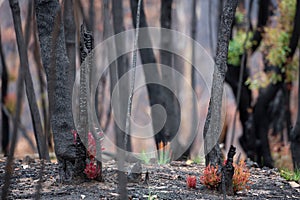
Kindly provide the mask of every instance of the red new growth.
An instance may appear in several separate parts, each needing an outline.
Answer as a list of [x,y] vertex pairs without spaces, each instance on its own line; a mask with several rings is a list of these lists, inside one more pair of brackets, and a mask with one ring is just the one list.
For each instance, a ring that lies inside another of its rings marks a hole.
[[240,164],[235,164],[234,162],[234,169],[233,182],[233,186],[234,192],[240,191],[245,189],[249,189],[250,187],[249,183],[250,184],[251,183],[249,179],[250,175],[249,169],[247,167],[244,161],[243,160],[238,163]]
[[[89,179],[94,179],[100,175],[101,171],[101,167],[97,165],[97,162],[95,158],[97,150],[96,152],[96,148],[97,149],[96,145],[96,141],[94,138],[92,133],[90,131],[88,134],[87,154],[90,161],[89,162],[86,166],[84,172]],[[101,142],[103,134],[102,132],[99,132],[97,133],[100,139],[99,138],[100,147],[103,152],[104,148],[101,147]],[[74,140],[74,144],[78,143],[77,142],[77,132],[74,130],[70,131],[73,133]]]
[[196,176],[190,175],[188,175],[186,179],[187,186],[188,188],[192,188],[195,189],[196,188],[196,184],[197,182]]
[[86,168],[85,168],[84,172],[90,180],[91,179],[95,179],[99,174],[100,176],[101,171],[100,167],[99,167],[95,164],[96,163],[92,161],[88,164],[86,164]]
[[221,180],[221,174],[218,173],[218,164],[215,168],[214,166],[209,164],[204,170],[203,174],[204,175],[200,177],[200,181],[201,183],[209,188],[214,189],[216,189],[219,184]]
[[[96,142],[91,132],[89,132],[88,135],[88,148],[87,150],[90,157],[95,157],[96,153]],[[102,134],[100,131],[98,134],[100,135],[98,136],[102,136]],[[101,148],[102,152],[104,149],[105,148]],[[101,142],[100,140],[99,142]]]

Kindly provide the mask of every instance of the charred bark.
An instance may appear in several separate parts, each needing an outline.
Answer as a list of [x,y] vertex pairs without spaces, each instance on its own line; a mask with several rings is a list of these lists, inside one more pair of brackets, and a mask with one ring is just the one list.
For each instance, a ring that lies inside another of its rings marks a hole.
[[[300,73],[297,74],[299,74],[298,79],[298,113],[296,123],[294,129],[292,130],[291,137],[291,149],[293,161],[294,169],[300,169]],[[294,23],[294,29],[292,37],[293,44],[291,45],[290,46],[291,50],[294,51],[293,49],[294,47],[293,46],[298,44],[300,35],[300,0],[297,0],[297,6],[295,18]],[[299,57],[299,70],[300,68],[300,55]]]
[[[167,114],[167,119],[165,125],[162,130],[162,134],[167,138],[167,141],[170,141],[175,135],[178,131],[179,126],[181,118],[180,113],[180,106],[175,94],[167,88],[161,86],[161,93],[163,102],[163,106],[165,107]],[[160,19],[161,27],[167,29],[171,29],[172,21],[172,6],[173,0],[161,0],[161,14]],[[171,52],[160,50],[160,63],[170,68],[174,69],[173,60],[173,55]],[[175,85],[174,77],[172,69],[171,74],[170,71],[163,70],[163,67],[161,71],[162,78],[162,82],[168,85]],[[172,41],[172,37],[168,36],[161,32],[161,40],[162,46],[166,47],[167,49],[171,49]],[[186,153],[183,157],[187,157]]]
[[[234,195],[233,184],[234,167],[233,164],[233,158],[236,152],[236,148],[233,146],[231,146],[228,153],[225,167],[223,167],[223,171],[222,176],[226,176],[224,178],[225,182],[226,194],[230,195],[230,196]],[[223,192],[224,194],[224,191]]]
[[35,5],[37,24],[41,49],[41,55],[47,78],[48,88],[49,106],[51,111],[50,116],[50,121],[53,133],[55,147],[55,151],[59,165],[59,170],[61,181],[71,181],[75,177],[83,175],[83,171],[85,167],[85,162],[86,152],[84,147],[81,142],[77,143],[74,143],[74,137],[71,131],[75,129],[72,113],[72,100],[68,77],[68,70],[70,66],[65,46],[65,40],[64,36],[63,23],[61,23],[61,9],[58,1],[54,0],[50,1],[46,0],[36,0]]
[[267,23],[268,18],[270,14],[270,12],[269,5],[271,0],[262,0],[260,1],[259,2],[258,20],[258,22],[257,27],[255,31],[251,40],[252,45],[253,44],[251,49],[253,53],[257,48],[258,48],[262,39],[262,35],[264,31],[263,29],[264,27]]
[[34,18],[34,23],[33,27],[34,33],[34,48],[33,52],[34,60],[36,64],[38,76],[39,85],[39,89],[41,96],[41,101],[43,117],[44,125],[44,130],[45,136],[47,140],[48,146],[52,151],[54,147],[52,143],[52,135],[53,137],[51,130],[49,114],[49,108],[48,103],[46,97],[46,92],[47,94],[46,88],[45,73],[43,69],[43,64],[42,66],[41,60],[40,49],[38,41],[37,30],[36,20]]
[[223,92],[223,88],[227,67],[228,46],[229,42],[232,24],[234,18],[235,12],[238,2],[237,0],[228,0],[224,6],[219,33],[217,47],[217,51],[216,55],[211,94],[208,111],[204,127],[203,135],[205,140],[204,142],[204,146],[206,165],[210,164],[222,166],[222,162],[221,153],[218,142],[218,137],[221,131],[221,113]]
[[[19,6],[17,2],[11,2],[12,11],[13,11],[14,22],[19,50],[21,67],[23,67],[25,72],[25,77],[24,77],[26,88],[25,86],[28,101],[30,110],[31,117],[34,131],[34,133],[37,145],[38,152],[41,159],[49,159],[49,155],[48,150],[46,143],[46,139],[44,135],[41,120],[34,90],[32,78],[31,76],[28,61],[27,50],[26,48],[24,53],[20,51],[24,51],[24,49],[21,49],[23,45],[26,47],[26,42],[28,42],[29,34],[30,33],[27,33],[25,39],[23,38],[21,25],[21,20],[20,15],[17,10]],[[29,4],[29,12],[28,19],[30,19],[32,13],[31,4]],[[29,21],[31,20],[28,20],[27,27],[28,30],[29,28]],[[20,29],[20,31],[21,35],[18,35],[19,33],[16,29]],[[24,42],[24,44],[20,43]]]
[[[293,162],[294,169],[300,169],[300,86],[300,74],[299,72],[298,81],[298,111],[296,123],[292,131],[291,136],[291,150]],[[300,55],[299,57],[299,69],[300,67]]]
[[[166,124],[172,123],[170,117],[174,111],[170,107],[166,105],[166,103],[163,99],[162,94],[166,93],[170,95],[173,95],[171,91],[164,87],[160,86],[156,84],[147,84],[147,89],[150,103],[150,107],[156,104],[159,104],[165,108],[167,115],[166,123],[162,129],[156,132],[155,128],[159,127],[158,125],[160,122],[156,119],[160,119],[155,112],[151,112],[153,126],[155,134],[155,140],[157,149],[159,149],[159,143],[167,144],[168,141],[171,141],[177,132],[179,127],[179,125],[172,127],[172,130],[166,130]],[[153,49],[149,48],[147,49],[139,49],[140,54],[141,58],[143,64],[147,64],[151,63],[152,64],[157,63],[154,54]],[[144,73],[146,82],[151,82],[156,79],[161,80],[161,77],[159,73],[158,66],[154,66],[150,68],[148,67],[144,67]],[[131,9],[133,22],[134,26],[136,26],[137,7],[137,0],[130,0]],[[148,26],[147,24],[146,17],[144,11],[143,0],[142,3],[140,17],[140,27],[143,28]],[[139,38],[138,43],[151,44],[151,41],[149,33],[142,38]],[[146,46],[151,46],[150,44]]]
[[8,83],[8,79],[7,66],[5,61],[5,57],[3,53],[2,47],[1,32],[0,35],[0,49],[1,67],[1,71],[0,69],[1,75],[1,82],[2,80],[1,89],[1,114],[2,126],[1,131],[2,139],[1,143],[2,147],[2,151],[5,157],[6,156],[8,155],[9,141],[9,117],[5,112],[3,106],[4,108],[5,100],[7,95]]
[[[123,3],[117,0],[113,0],[112,3],[113,20],[113,24],[114,34],[118,34],[125,30],[124,26],[123,15]],[[119,112],[121,116],[119,117],[123,120],[121,123],[125,123],[121,127],[125,127],[126,120],[127,114],[126,116],[127,110],[128,101],[129,87],[129,82],[128,82],[126,87],[121,87],[123,88],[119,90],[120,94],[119,93],[120,100],[124,106],[119,107],[120,111]],[[125,149],[130,152],[131,150],[131,139],[130,134],[127,133],[127,134],[118,127],[115,126],[116,132],[116,134],[120,136],[122,135],[124,137],[117,138],[117,146]],[[128,72],[129,68],[129,63],[126,55],[119,56],[116,62],[117,68],[117,76],[119,80],[124,74]],[[119,46],[116,49],[116,53],[117,55],[121,55],[120,49],[124,49],[125,41],[115,41],[115,44]],[[127,137],[126,141],[127,141],[126,147],[122,147],[125,145],[124,144],[125,137]],[[116,85],[112,85],[113,88]]]
[[65,38],[66,48],[68,56],[70,62],[70,66],[68,70],[68,74],[70,82],[70,86],[71,92],[73,89],[73,84],[75,80],[76,64],[76,47],[75,49],[76,43],[75,37],[76,35],[76,26],[74,18],[73,0],[65,0],[64,3],[64,28]]
[[[131,145],[130,144],[130,137],[114,122],[115,137],[117,146],[118,175],[118,179],[119,199],[127,199],[128,195],[126,186],[127,184],[127,179],[126,175],[123,170],[126,156],[124,151],[121,149],[125,150],[125,148],[129,150]],[[112,1],[113,25],[113,29],[110,23],[109,10],[109,0],[104,0],[104,34],[103,38],[107,39],[110,35],[119,33],[124,30],[123,19],[123,1],[114,0]],[[109,67],[110,79],[110,91],[111,97],[119,79],[122,75],[128,71],[128,64],[126,61],[125,55],[122,55],[115,61],[111,63]],[[122,104],[126,106],[115,105],[115,109],[116,109],[120,116],[121,122],[121,127],[125,127],[126,119],[126,114],[128,98],[129,90],[129,84],[124,87],[127,91],[121,90],[116,90],[119,91],[118,97],[123,98],[119,100]],[[124,45],[124,41],[114,41],[119,45]],[[126,148],[124,142],[127,136],[127,141]],[[116,51],[123,48],[122,46],[118,47],[120,48],[116,48]],[[125,94],[121,95],[120,92],[125,92]],[[107,48],[112,48],[111,46]],[[110,55],[106,55],[109,57]]]
[[[12,173],[13,175],[14,168],[13,166],[14,154],[17,138],[18,128],[18,124],[20,120],[21,109],[23,97],[24,85],[25,70],[24,66],[19,68],[19,73],[17,81],[17,92],[16,109],[13,121],[13,129],[10,149],[9,152],[5,168],[4,185],[3,183],[2,190],[1,199],[7,199]],[[20,13],[20,9],[19,4],[17,0],[10,0],[9,2],[13,17],[13,18],[18,46],[20,60],[23,61],[26,59],[26,48],[24,39],[22,33]]]

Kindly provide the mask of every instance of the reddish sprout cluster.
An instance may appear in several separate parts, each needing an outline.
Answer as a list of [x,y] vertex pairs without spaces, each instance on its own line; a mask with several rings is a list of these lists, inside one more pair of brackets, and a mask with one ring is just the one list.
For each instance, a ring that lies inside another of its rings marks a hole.
[[87,178],[91,179],[95,179],[96,178],[101,174],[101,170],[100,166],[98,166],[96,162],[92,161],[90,163],[86,164],[86,166],[84,170],[85,175],[86,173]]
[[[250,188],[249,184],[251,183],[249,179],[250,175],[249,169],[247,167],[244,161],[240,161],[239,164],[237,164],[233,163],[234,169],[234,174],[232,179],[233,187],[234,192],[235,192]],[[203,174],[200,178],[200,182],[207,187],[211,189],[216,189],[219,185],[221,181],[221,175],[218,171],[218,166],[214,167],[213,165],[208,165],[205,169]],[[226,159],[223,164],[226,165]]]
[[188,175],[186,179],[187,187],[188,188],[190,188],[195,189],[196,187],[197,181],[196,176],[192,175]]
[[221,174],[218,173],[218,164],[215,168],[214,166],[209,164],[204,170],[203,174],[204,175],[200,177],[200,182],[204,185],[211,189],[216,189],[218,186],[221,180]]
[[[96,158],[95,160],[96,154],[96,141],[94,138],[93,134],[90,132],[88,134],[88,139],[87,154],[89,159],[89,163],[87,163],[85,168],[84,172],[89,179],[94,179],[98,177],[101,173],[101,168],[97,163]],[[74,139],[74,144],[77,144],[77,138],[78,136],[76,131],[74,130],[72,130],[73,135]],[[102,131],[97,133],[101,139],[98,141],[100,142],[102,141],[103,135]],[[101,147],[101,148],[102,151],[105,149]],[[100,146],[101,146],[101,142],[100,144]]]
[[[87,151],[90,158],[94,158],[96,155],[96,140],[95,140],[93,135],[90,131],[88,134],[88,146]],[[102,138],[103,134],[102,132],[100,132],[96,134],[99,134],[100,138]],[[101,147],[102,152],[105,149]],[[100,141],[101,143],[101,140]]]
[[233,184],[233,188],[234,192],[240,191],[245,189],[249,189],[250,188],[249,183],[250,185],[250,179],[249,181],[250,174],[249,170],[246,165],[244,161],[240,161],[239,164],[235,164],[234,162],[234,167]]

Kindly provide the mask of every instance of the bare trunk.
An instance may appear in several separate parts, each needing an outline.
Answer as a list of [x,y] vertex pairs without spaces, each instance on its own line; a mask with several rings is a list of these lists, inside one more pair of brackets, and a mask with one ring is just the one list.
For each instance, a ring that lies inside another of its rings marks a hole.
[[2,149],[4,156],[7,156],[8,152],[9,144],[9,118],[7,114],[5,112],[3,108],[5,103],[5,99],[7,95],[8,81],[7,65],[6,64],[4,55],[2,49],[1,32],[0,34],[0,49],[1,67],[1,71],[0,69],[1,75],[1,104],[0,102],[1,108],[0,106],[1,111],[2,115],[1,113],[2,126],[1,131],[2,139],[1,143],[2,145]]
[[49,105],[51,112],[50,117],[50,121],[53,132],[55,147],[55,151],[59,165],[59,170],[62,181],[70,181],[76,176],[82,175],[85,165],[86,151],[82,143],[74,143],[74,137],[71,130],[75,130],[72,113],[72,100],[68,77],[68,70],[70,66],[66,51],[63,24],[61,21],[61,9],[58,1],[35,0],[35,6],[37,23],[41,50],[41,55],[47,78],[48,88]]
[[[162,87],[156,84],[147,84],[147,89],[150,103],[150,107],[156,104],[160,104],[166,108],[165,103],[163,103],[162,94]],[[163,142],[165,145],[169,139],[170,141],[169,135],[164,134],[164,128],[156,133],[155,128],[159,127],[160,122],[157,120],[160,119],[155,112],[151,112],[152,122],[153,130],[154,128],[155,139],[157,150],[159,147],[159,143]],[[161,79],[157,65],[150,67],[143,67],[145,78],[147,83],[151,83],[154,80],[159,80]],[[149,64],[155,65],[156,61],[153,49],[150,48],[146,49],[139,49],[141,59],[143,64]],[[134,28],[136,26],[136,22],[138,2],[137,0],[130,0],[131,10]],[[147,24],[146,17],[144,11],[143,0],[142,3],[140,17],[140,27],[143,28],[148,26]],[[146,46],[151,46],[151,39],[149,33],[145,32],[144,38],[139,38],[138,43],[142,43],[148,45]],[[167,113],[168,116],[168,110]]]
[[[13,166],[14,153],[17,139],[18,128],[18,124],[20,120],[21,109],[23,97],[24,85],[25,69],[24,67],[20,67],[17,82],[17,94],[16,109],[13,121],[13,130],[10,149],[5,168],[4,185],[3,183],[1,198],[3,199],[7,199],[7,195],[8,195],[11,178],[13,171],[14,167]],[[10,5],[13,17],[13,19],[15,27],[16,37],[18,45],[20,60],[24,61],[26,56],[26,48],[24,39],[22,33],[20,14],[20,9],[19,4],[17,0],[10,0]]]
[[[294,169],[300,169],[300,72],[298,72],[299,76],[298,77],[298,111],[297,120],[294,128],[291,134],[291,149],[293,161]],[[297,8],[294,23],[294,29],[292,37],[292,39],[291,39],[294,43],[296,47],[297,45],[299,40],[300,34],[300,0],[297,0]],[[299,57],[299,70],[300,68],[300,55]],[[290,46],[293,52],[294,51],[295,51],[292,46]]]
[[73,0],[65,0],[64,5],[64,28],[65,36],[66,48],[68,56],[70,62],[70,66],[68,70],[68,74],[70,82],[70,87],[72,92],[73,86],[73,84],[75,80],[76,64],[76,51],[75,47],[76,41],[75,42],[76,30],[76,26],[75,22],[74,17]]
[[219,147],[218,140],[221,131],[222,111],[222,106],[223,88],[227,66],[228,47],[230,36],[232,24],[234,18],[235,12],[238,2],[237,0],[228,0],[224,8],[222,16],[218,39],[217,48],[215,68],[214,70],[212,88],[207,117],[205,123],[203,134],[205,140],[204,147],[206,158],[206,165],[210,164],[222,166],[221,152]]
[[[165,125],[162,130],[162,134],[166,137],[167,141],[169,141],[175,136],[178,131],[179,126],[181,118],[180,113],[180,108],[179,103],[174,93],[169,89],[161,86],[161,97],[163,101],[163,106],[165,107],[167,114],[167,119]],[[161,11],[160,22],[162,28],[171,29],[172,19],[172,6],[173,0],[161,0]],[[173,60],[173,55],[171,52],[160,50],[160,63],[174,69]],[[173,70],[169,70],[167,71],[161,68],[162,82],[166,85],[175,85],[174,77],[173,74]],[[164,47],[168,49],[172,49],[171,47],[173,39],[169,36],[173,34],[164,35],[161,31],[161,42]]]
[[[26,42],[28,42],[29,34],[27,31],[25,39],[24,41],[23,35],[17,35],[18,34],[17,30],[16,32],[17,37],[22,37],[22,39],[18,38],[17,39],[18,44],[19,48],[20,59],[20,63],[22,63],[20,67],[23,67],[25,72],[25,78],[26,92],[30,110],[33,125],[35,138],[37,143],[37,148],[39,153],[39,157],[43,159],[49,159],[49,155],[48,150],[46,143],[46,139],[44,135],[41,120],[34,90],[33,83],[29,68],[27,52],[27,48],[23,53],[22,45],[26,46]],[[13,13],[13,17],[16,18],[14,23],[15,27],[15,29],[20,29],[21,34],[22,34],[21,21],[19,13]],[[29,4],[29,13],[28,18],[30,19],[31,14],[32,14],[31,4]],[[18,6],[18,2],[14,2],[12,5],[16,7]],[[29,29],[29,21],[27,23],[27,29]],[[20,43],[24,42],[24,44]]]

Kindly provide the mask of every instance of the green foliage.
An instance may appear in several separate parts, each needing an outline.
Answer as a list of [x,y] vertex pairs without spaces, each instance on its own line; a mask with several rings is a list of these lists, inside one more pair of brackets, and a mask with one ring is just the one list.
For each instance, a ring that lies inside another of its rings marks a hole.
[[[244,43],[246,42],[245,46],[246,50],[250,48],[251,48],[252,45],[250,41],[250,38],[252,38],[252,32],[249,32],[248,39],[246,31],[241,28],[238,28],[238,29],[232,39],[230,40],[228,50],[228,63],[234,66],[240,66],[241,61],[241,57],[244,53]],[[238,27],[242,27],[242,25],[245,21],[245,14],[241,11],[238,8],[235,14],[235,23],[237,24],[237,28]],[[246,40],[247,38],[247,42]]]
[[299,182],[300,180],[300,169],[296,169],[295,171],[291,171],[287,169],[281,169],[280,171],[280,175],[288,181],[292,181]]
[[152,191],[150,191],[147,199],[150,200],[157,200],[158,199],[157,195],[152,195],[151,192]]
[[[244,43],[247,37],[247,35],[245,31],[241,30],[240,29],[229,43],[228,56],[228,63],[234,66],[240,66],[241,61],[241,57],[244,53]],[[251,48],[252,44],[251,45],[250,39],[253,35],[250,31],[248,37],[246,44],[246,50],[250,48]]]
[[197,156],[192,159],[193,163],[199,164],[204,163],[205,163],[205,158],[203,157]]
[[148,164],[150,164],[151,157],[149,157],[151,156],[144,151],[146,150],[142,150],[142,153],[138,156],[141,161],[142,159],[143,163]]
[[289,43],[293,27],[294,15],[295,17],[296,0],[282,0],[278,2],[278,8],[276,17],[274,17],[277,22],[274,26],[266,27],[264,30],[265,32],[263,36],[264,40],[263,45],[263,51],[266,55],[267,61],[272,65],[280,67],[286,62],[286,57],[290,50],[289,47]]
[[[282,81],[282,76],[272,71],[268,72],[259,71],[252,76],[254,77],[250,77],[246,80],[245,84],[252,90],[256,90],[260,88],[264,88],[270,84],[275,84],[278,82]],[[298,56],[294,56],[292,61],[288,62],[285,66],[281,68],[281,72],[286,74],[285,75],[285,82],[289,83],[297,79],[298,63],[299,58]]]
[[240,24],[244,22],[244,20],[245,16],[243,12],[241,12],[238,8],[235,14],[235,22],[238,24]]
[[171,155],[170,144],[167,144],[164,148],[162,141],[159,145],[158,155],[158,159],[157,161],[159,165],[161,165],[169,163],[171,160]]
[[[279,67],[282,73],[285,73],[285,82],[290,82],[296,79],[297,72],[298,68],[298,59],[295,55],[292,61],[286,59],[290,51],[289,46],[291,35],[293,28],[294,20],[296,9],[296,0],[282,0],[278,2],[278,7],[276,15],[273,18],[275,23],[272,23],[269,27],[265,27],[263,37],[262,50],[268,64],[274,66]],[[269,84],[275,84],[280,81],[282,81],[282,76],[273,72],[263,73],[265,72],[259,72],[252,77],[247,79],[246,84],[251,89],[257,89],[266,87]]]
[[250,77],[246,80],[245,84],[251,89],[249,90],[255,90],[261,88],[265,88],[270,82],[270,80],[268,78],[266,73],[259,71],[259,72],[254,74],[253,77]]

